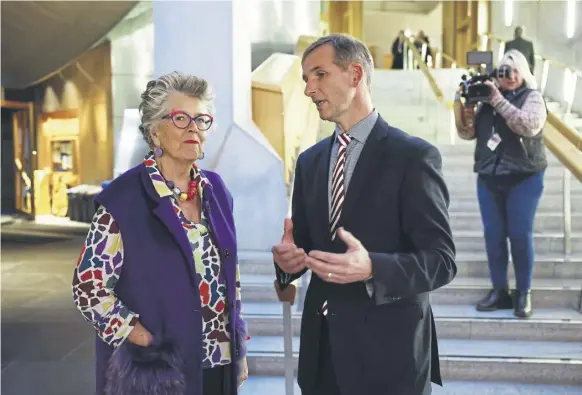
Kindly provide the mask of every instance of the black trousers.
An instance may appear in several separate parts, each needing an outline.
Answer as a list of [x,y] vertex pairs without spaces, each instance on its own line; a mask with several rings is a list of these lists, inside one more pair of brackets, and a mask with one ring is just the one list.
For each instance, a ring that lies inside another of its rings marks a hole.
[[318,375],[316,382],[314,391],[310,393],[306,393],[303,395],[341,395],[337,382],[333,366],[331,352],[328,323],[324,317],[321,327],[319,352]]
[[235,388],[232,388],[232,382],[231,378],[234,373],[232,363],[227,365],[219,366],[213,368],[205,369],[203,372],[203,395],[233,395],[237,393]]

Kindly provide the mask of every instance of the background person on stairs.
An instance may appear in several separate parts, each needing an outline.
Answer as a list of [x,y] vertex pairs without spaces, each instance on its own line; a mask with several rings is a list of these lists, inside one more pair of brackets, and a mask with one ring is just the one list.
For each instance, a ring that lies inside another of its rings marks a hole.
[[405,34],[403,30],[401,30],[396,38],[393,42],[391,51],[393,58],[392,69],[403,69],[404,65],[404,54]]
[[531,41],[526,40],[522,37],[523,33],[523,28],[519,26],[515,28],[514,35],[514,39],[505,43],[505,52],[512,50],[517,50],[522,53],[527,60],[529,65],[530,70],[532,74],[534,73],[535,61],[535,56],[533,44]]
[[[484,311],[513,308],[517,317],[528,317],[532,314],[531,295],[531,286],[534,258],[533,230],[535,213],[544,188],[544,175],[547,165],[542,130],[547,118],[545,102],[530,71],[526,58],[518,50],[509,50],[499,63],[511,67],[513,75],[497,78],[496,83],[489,81],[484,82],[490,87],[491,93],[487,101],[476,106],[461,104],[459,91],[456,95],[454,107],[456,126],[460,137],[464,139],[476,139],[474,171],[478,174],[477,189],[491,279],[493,288],[486,297],[477,304],[477,310]],[[508,291],[508,237],[510,242],[516,280],[516,290],[513,303]]]
[[370,91],[373,69],[372,56],[364,44],[350,36],[333,34],[319,39],[304,51],[302,63],[306,94],[316,105],[321,119],[337,124],[333,134],[301,153],[297,160],[292,201],[292,219],[286,219],[282,241],[272,249],[279,289],[283,289],[311,268],[312,274],[304,303],[300,344],[298,382],[303,395],[348,395],[363,394],[428,395],[431,391],[431,381],[441,385],[437,340],[429,293],[451,282],[456,274],[455,249],[448,217],[449,193],[441,172],[442,160],[437,148],[388,124],[374,108]]

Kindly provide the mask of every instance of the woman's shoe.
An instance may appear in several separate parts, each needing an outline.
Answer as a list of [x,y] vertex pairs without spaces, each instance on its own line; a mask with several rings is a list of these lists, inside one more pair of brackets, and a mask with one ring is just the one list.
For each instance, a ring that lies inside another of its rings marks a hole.
[[532,314],[531,294],[531,290],[529,290],[522,292],[515,290],[515,302],[514,315],[521,318],[529,318]]
[[501,309],[513,309],[513,302],[507,288],[502,288],[500,289],[492,289],[485,298],[478,302],[476,309],[479,311],[495,311]]

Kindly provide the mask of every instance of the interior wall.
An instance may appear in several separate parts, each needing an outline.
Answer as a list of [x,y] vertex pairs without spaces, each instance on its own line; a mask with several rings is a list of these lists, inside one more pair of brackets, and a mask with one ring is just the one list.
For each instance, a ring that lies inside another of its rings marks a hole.
[[[140,95],[149,80],[153,78],[154,60],[154,36],[153,11],[151,2],[141,2],[108,34],[107,38],[111,43],[112,97],[112,117],[113,123],[115,176],[140,162],[148,149],[138,130],[122,130],[125,109],[137,109],[140,102]],[[252,11],[248,22],[251,27],[251,61],[253,70],[261,64],[274,52],[293,54],[299,35],[318,35],[321,2],[309,0],[286,1],[276,0],[249,0],[249,7]],[[131,151],[125,147],[128,143],[133,145]],[[127,158],[129,150],[131,158]]]
[[114,141],[114,173],[115,177],[141,162],[149,149],[138,129],[128,129],[122,130],[125,109],[137,109],[141,101],[140,96],[145,89],[147,82],[153,78],[154,53],[153,55],[154,42],[153,10],[150,3],[142,2],[107,35],[111,43],[112,102],[113,137]]
[[[576,1],[576,25],[574,38],[566,38],[566,25],[567,1],[514,1],[513,20],[510,26],[505,25],[505,6],[503,1],[492,2],[492,20],[491,25],[492,33],[510,40],[513,38],[513,31],[516,26],[522,26],[524,30],[524,37],[534,43],[534,49],[536,53],[558,61],[582,71],[582,2]],[[564,85],[569,85],[564,80],[564,71],[557,68],[550,68],[546,91],[553,100],[561,101],[564,96]],[[578,78],[575,101],[572,109],[582,113],[582,78]],[[538,61],[535,68],[535,73],[539,81],[542,70],[542,64]]]
[[[111,110],[111,78],[110,43],[106,41],[84,54],[75,62],[64,69],[59,73],[37,86],[35,90],[37,112],[43,113],[61,111],[72,111],[77,113],[79,120],[79,171],[80,183],[99,184],[105,180],[111,179],[113,172],[113,165],[112,152],[113,148]],[[47,159],[40,156],[45,154],[41,146],[43,137],[37,136],[38,141],[39,163],[43,163]],[[37,129],[42,133],[41,127]]]
[[251,47],[251,61],[253,70],[266,60],[272,53],[276,52],[294,54],[296,44],[300,35],[309,35],[314,36],[318,35],[320,23],[321,1],[317,0],[296,0],[292,1],[270,0],[247,0],[252,10],[250,23],[252,27],[250,31]]
[[419,30],[423,30],[430,40],[430,44],[442,49],[442,2],[431,12],[427,14],[418,13],[396,12],[384,12],[368,10],[364,10],[364,40],[367,45],[380,47],[384,54],[390,54],[393,41],[395,40],[400,30],[409,31],[415,35]]

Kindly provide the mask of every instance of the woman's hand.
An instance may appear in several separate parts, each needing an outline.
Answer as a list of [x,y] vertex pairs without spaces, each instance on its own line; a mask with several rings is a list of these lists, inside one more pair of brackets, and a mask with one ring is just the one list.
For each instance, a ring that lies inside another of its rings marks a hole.
[[153,341],[153,335],[138,322],[137,323],[127,338],[127,340],[134,344],[144,347],[148,347]]
[[247,380],[248,376],[248,368],[247,359],[245,356],[243,359],[239,361],[240,366],[239,367],[239,372],[238,383],[239,389],[246,380]]
[[471,128],[474,126],[475,116],[475,109],[474,105],[464,105],[463,108],[463,116],[464,122],[467,127]]
[[496,85],[496,84],[489,80],[487,80],[482,83],[490,88],[490,94],[487,102],[492,105],[494,105],[498,103],[503,97],[503,96]]

